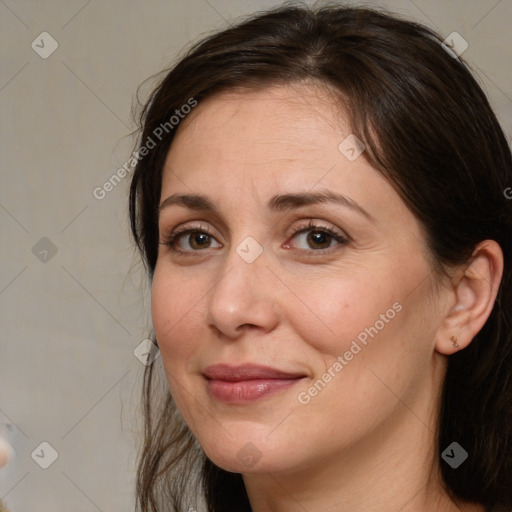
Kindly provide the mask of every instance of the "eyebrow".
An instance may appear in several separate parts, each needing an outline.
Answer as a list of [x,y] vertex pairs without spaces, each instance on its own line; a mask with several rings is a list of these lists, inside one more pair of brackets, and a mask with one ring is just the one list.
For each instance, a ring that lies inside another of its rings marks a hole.
[[[288,211],[310,205],[324,203],[334,203],[350,209],[362,215],[372,222],[377,221],[369,212],[352,199],[342,195],[334,193],[328,190],[323,190],[318,192],[291,193],[276,195],[271,198],[267,204],[267,208],[273,212],[279,212]],[[162,201],[159,207],[159,213],[166,208],[172,205],[176,205],[193,210],[200,211],[208,211],[213,213],[219,215],[219,211],[213,202],[206,196],[191,194],[173,194]]]

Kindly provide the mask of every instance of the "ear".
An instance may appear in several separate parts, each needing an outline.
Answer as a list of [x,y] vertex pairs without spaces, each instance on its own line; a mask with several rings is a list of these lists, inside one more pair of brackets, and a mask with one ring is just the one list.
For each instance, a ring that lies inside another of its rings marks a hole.
[[453,298],[443,321],[437,333],[435,347],[437,351],[443,354],[451,354],[467,347],[482,328],[490,315],[494,305],[503,273],[503,253],[498,243],[492,240],[484,240],[477,245],[472,256],[471,262],[452,279],[452,288]]

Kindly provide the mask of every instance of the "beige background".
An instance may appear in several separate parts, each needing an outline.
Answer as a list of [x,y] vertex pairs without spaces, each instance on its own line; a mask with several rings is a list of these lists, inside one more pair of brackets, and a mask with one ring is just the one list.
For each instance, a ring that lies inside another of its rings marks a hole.
[[[147,335],[149,322],[147,292],[127,231],[127,178],[100,200],[94,198],[93,189],[103,184],[128,158],[132,145],[130,111],[137,86],[149,76],[168,66],[185,45],[238,16],[280,3],[272,0],[123,0],[76,0],[70,1],[0,0],[0,107],[1,111],[0,264],[0,421],[17,454],[9,467],[0,471],[0,495],[13,511],[59,512],[133,511],[137,430],[136,415],[143,366],[132,352]],[[512,132],[512,0],[392,0],[377,3],[432,26],[445,36],[456,30],[470,43],[465,56],[475,68],[510,139]],[[56,51],[44,60],[30,46],[42,32],[47,32],[59,43]],[[47,470],[35,462],[50,461],[51,450],[40,442],[48,442],[59,456]]]

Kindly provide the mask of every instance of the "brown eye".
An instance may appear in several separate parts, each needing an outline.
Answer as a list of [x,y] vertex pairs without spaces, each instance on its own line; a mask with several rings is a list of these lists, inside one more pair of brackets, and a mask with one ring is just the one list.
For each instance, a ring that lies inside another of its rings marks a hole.
[[294,231],[292,239],[298,239],[300,243],[293,243],[299,250],[308,250],[311,252],[319,251],[330,249],[338,245],[344,245],[348,243],[348,239],[330,228],[309,224],[305,227],[300,227]]
[[211,236],[203,232],[197,231],[189,234],[188,241],[191,247],[195,249],[200,249],[211,246]]
[[315,248],[324,249],[330,247],[332,239],[331,235],[325,232],[321,231],[310,231],[307,237],[307,241],[311,248]]
[[[221,246],[215,239],[208,230],[204,228],[200,229],[196,228],[185,228],[170,234],[163,243],[165,245],[175,252],[188,253],[198,252],[204,249]],[[217,245],[211,245],[214,240]]]

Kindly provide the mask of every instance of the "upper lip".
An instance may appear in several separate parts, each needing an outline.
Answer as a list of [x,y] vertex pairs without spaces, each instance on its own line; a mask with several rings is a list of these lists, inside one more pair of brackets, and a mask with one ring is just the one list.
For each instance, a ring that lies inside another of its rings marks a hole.
[[258,379],[293,379],[301,377],[305,377],[305,374],[294,372],[288,372],[266,366],[255,364],[229,365],[228,364],[215,364],[207,367],[203,372],[206,377],[210,379],[230,381],[234,382],[239,381]]

